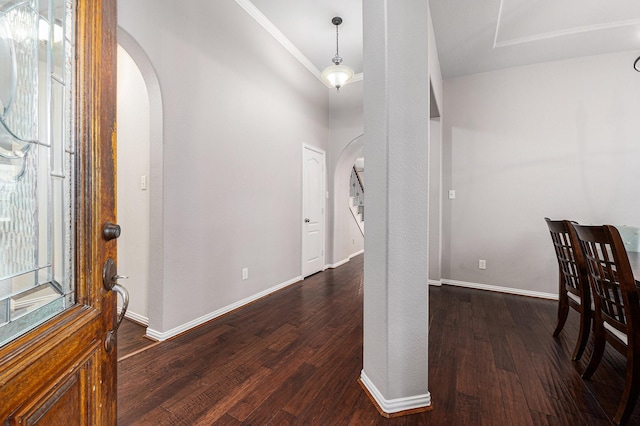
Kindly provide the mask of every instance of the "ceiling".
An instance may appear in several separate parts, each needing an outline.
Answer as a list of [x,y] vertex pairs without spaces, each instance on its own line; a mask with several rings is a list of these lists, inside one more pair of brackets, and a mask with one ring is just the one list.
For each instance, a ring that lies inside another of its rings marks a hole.
[[339,27],[339,53],[344,60],[343,64],[351,67],[357,75],[362,72],[362,47],[363,43],[362,12],[362,0],[235,0],[251,14],[251,5],[267,19],[266,24],[254,16],[260,23],[278,39],[278,32],[291,42],[310,63],[315,68],[314,72],[319,77],[323,69],[332,65],[331,59],[336,55],[336,28],[332,23],[332,18],[339,15],[344,21]]
[[[576,57],[640,49],[640,1],[635,0],[470,0],[431,0],[430,5],[443,77],[448,78],[522,65]],[[633,65],[634,58],[630,58],[629,67]]]
[[[449,78],[510,67],[569,58],[640,49],[640,0],[429,0],[443,78]],[[362,73],[362,0],[235,0],[298,57],[304,65],[319,77],[321,70],[330,65],[335,52],[335,27],[331,22],[332,17],[340,15],[343,19],[339,35],[340,57],[357,73]],[[631,68],[635,58],[632,54],[628,61]]]

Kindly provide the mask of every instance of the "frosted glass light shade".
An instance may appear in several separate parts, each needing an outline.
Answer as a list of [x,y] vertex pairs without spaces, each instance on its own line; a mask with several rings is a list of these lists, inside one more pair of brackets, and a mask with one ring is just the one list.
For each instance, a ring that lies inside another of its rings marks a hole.
[[322,79],[327,82],[334,87],[338,89],[341,87],[353,78],[354,74],[353,70],[349,67],[344,65],[334,65],[326,68],[322,73]]

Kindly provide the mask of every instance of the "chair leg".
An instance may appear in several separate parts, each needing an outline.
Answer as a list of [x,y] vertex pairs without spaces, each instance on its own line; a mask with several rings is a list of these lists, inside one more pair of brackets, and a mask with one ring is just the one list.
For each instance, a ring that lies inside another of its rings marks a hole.
[[568,297],[565,289],[565,293],[561,292],[559,296],[558,312],[557,317],[557,325],[553,333],[553,337],[557,337],[563,328],[566,322],[568,315],[569,310]]
[[625,384],[622,397],[615,416],[613,420],[616,425],[622,425],[626,424],[633,411],[640,392],[640,359],[637,359],[639,354],[634,354],[632,349],[628,349],[628,360]]
[[592,321],[592,316],[590,308],[584,306],[582,307],[583,311],[580,317],[580,328],[577,342],[573,354],[573,361],[579,361],[584,352],[589,338],[591,325]]
[[590,379],[593,374],[599,365],[601,361],[604,351],[606,342],[605,335],[604,327],[601,320],[596,316],[595,323],[595,330],[594,347],[592,355],[590,360],[585,370],[582,375],[582,379]]

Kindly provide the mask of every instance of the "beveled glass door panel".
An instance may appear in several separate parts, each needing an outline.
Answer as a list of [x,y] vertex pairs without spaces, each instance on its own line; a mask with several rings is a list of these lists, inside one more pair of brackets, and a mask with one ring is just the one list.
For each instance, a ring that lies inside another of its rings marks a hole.
[[70,0],[0,0],[0,347],[75,303],[72,248],[73,234],[74,130],[72,125],[73,73],[73,20],[74,2]]

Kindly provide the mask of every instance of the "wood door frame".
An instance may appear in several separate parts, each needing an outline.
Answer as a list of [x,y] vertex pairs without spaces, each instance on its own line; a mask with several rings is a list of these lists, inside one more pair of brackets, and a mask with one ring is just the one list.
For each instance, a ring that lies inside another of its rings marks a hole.
[[305,150],[309,149],[322,155],[323,163],[322,192],[323,206],[323,211],[321,223],[322,235],[322,265],[320,271],[326,270],[326,227],[327,198],[326,196],[327,186],[326,153],[323,149],[304,143],[303,142],[302,157],[302,169],[301,190],[302,194],[301,217],[302,240],[301,241],[301,275],[304,280],[305,276],[305,270],[304,266],[306,261],[305,256],[305,225],[304,220],[305,218],[304,203],[306,195],[304,175],[305,167]]
[[[116,241],[106,242],[100,238],[105,222],[115,222],[115,150],[116,134],[115,109],[116,21],[116,0],[77,0],[76,15],[75,116],[76,120],[75,206],[75,276],[76,304],[43,324],[0,348],[0,392],[3,396],[0,406],[0,419],[12,419],[16,422],[43,414],[38,404],[44,400],[54,400],[72,380],[78,380],[83,393],[80,397],[85,407],[102,407],[98,410],[80,408],[82,416],[88,424],[115,425],[116,413],[116,350],[104,351],[105,330],[113,329],[115,324],[115,294],[105,291],[102,285],[102,265],[108,257],[116,259]],[[61,381],[39,383],[42,371],[61,377]],[[33,394],[35,386],[39,386],[37,394]]]

